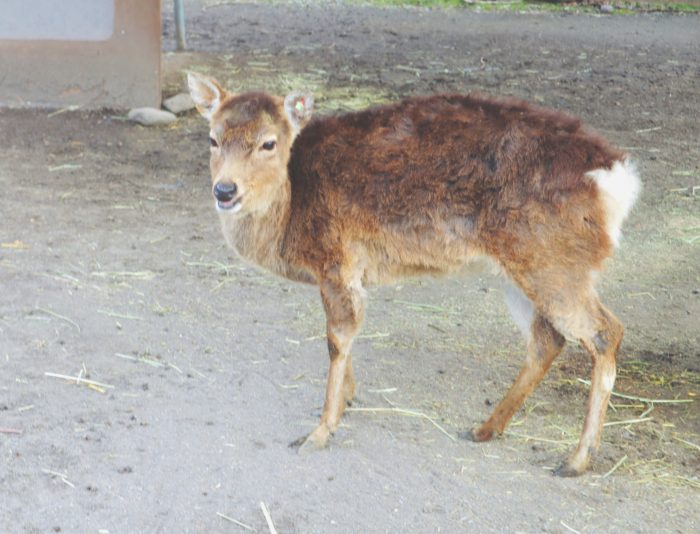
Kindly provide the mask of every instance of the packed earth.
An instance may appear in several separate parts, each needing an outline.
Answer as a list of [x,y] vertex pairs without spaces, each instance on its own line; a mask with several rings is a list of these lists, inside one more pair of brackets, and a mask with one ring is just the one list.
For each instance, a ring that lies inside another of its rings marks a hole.
[[626,326],[616,383],[601,446],[587,474],[569,480],[551,474],[576,445],[585,411],[591,362],[583,349],[571,342],[501,438],[478,445],[461,437],[486,418],[511,383],[525,357],[525,344],[504,303],[499,280],[486,274],[416,279],[370,291],[364,326],[353,347],[358,396],[326,450],[301,454],[287,445],[316,427],[322,404],[328,363],[324,316],[317,288],[281,280],[240,260],[223,242],[210,188],[207,123],[194,111],[182,113],[172,125],[147,128],[128,121],[124,110],[0,110],[0,533],[264,532],[337,533],[376,532],[696,532],[700,530],[700,16],[638,13],[630,16],[559,13],[484,13],[466,9],[382,8],[338,2],[269,3],[193,0],[187,2],[188,51],[175,52],[171,4],[163,1],[164,98],[184,91],[187,70],[214,76],[232,91],[260,89],[282,95],[297,89],[313,90],[319,114],[347,112],[413,95],[469,91],[515,96],[574,114],[636,160],[644,192],[625,224],[620,246],[599,279],[600,296]]

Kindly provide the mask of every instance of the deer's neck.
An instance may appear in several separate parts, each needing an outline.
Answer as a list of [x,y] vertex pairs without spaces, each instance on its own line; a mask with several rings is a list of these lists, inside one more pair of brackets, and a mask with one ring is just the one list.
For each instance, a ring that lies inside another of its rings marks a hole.
[[282,246],[288,225],[290,214],[291,190],[288,181],[280,192],[279,196],[271,202],[268,208],[264,211],[253,213],[239,218],[222,215],[221,220],[223,232],[228,243],[234,249],[244,258],[257,265],[282,276],[295,278],[289,274],[291,267],[282,256]]

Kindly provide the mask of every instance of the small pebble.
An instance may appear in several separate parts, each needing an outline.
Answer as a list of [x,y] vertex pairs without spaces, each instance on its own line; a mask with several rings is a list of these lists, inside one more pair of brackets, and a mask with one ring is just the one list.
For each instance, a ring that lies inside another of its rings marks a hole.
[[128,119],[134,122],[136,122],[145,126],[164,125],[169,124],[177,120],[176,116],[170,112],[153,108],[146,107],[142,108],[135,108],[128,112]]
[[177,114],[194,109],[195,105],[190,95],[186,93],[179,93],[163,101],[163,107],[167,110],[175,114]]

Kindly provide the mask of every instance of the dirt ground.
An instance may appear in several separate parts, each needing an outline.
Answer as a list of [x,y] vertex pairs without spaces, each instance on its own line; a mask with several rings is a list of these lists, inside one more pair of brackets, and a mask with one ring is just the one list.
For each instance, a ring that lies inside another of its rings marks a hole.
[[[590,365],[582,349],[571,344],[501,439],[478,445],[456,437],[485,418],[513,379],[524,357],[524,345],[503,304],[497,280],[487,277],[415,280],[370,291],[366,323],[353,351],[359,388],[355,408],[400,408],[421,413],[350,411],[328,450],[299,456],[287,443],[314,428],[320,412],[327,364],[323,315],[316,289],[277,279],[241,262],[224,245],[209,190],[206,122],[191,112],[171,127],[147,129],[124,121],[120,112],[0,111],[0,533],[88,532],[232,532],[269,531],[260,504],[265,503],[278,532],[699,532],[700,528],[700,228],[700,187],[700,16],[649,15],[616,17],[554,14],[481,14],[472,12],[314,4],[258,5],[189,1],[189,53],[175,55],[170,5],[164,5],[165,96],[183,89],[183,69],[212,73],[233,89],[314,89],[320,112],[354,109],[407,95],[474,90],[518,96],[574,113],[635,156],[645,189],[625,228],[622,244],[600,282],[601,296],[626,325],[616,391],[631,398],[614,397],[601,447],[589,473],[577,479],[557,479],[550,472],[574,447],[582,424]],[[84,376],[104,386],[78,385],[45,373]]]

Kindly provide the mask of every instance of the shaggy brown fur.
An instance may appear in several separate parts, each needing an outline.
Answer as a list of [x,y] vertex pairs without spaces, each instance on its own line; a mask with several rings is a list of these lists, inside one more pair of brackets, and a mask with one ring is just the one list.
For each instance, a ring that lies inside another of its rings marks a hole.
[[323,446],[337,427],[346,403],[352,399],[355,387],[349,350],[364,314],[364,288],[413,275],[452,273],[475,261],[486,260],[508,280],[509,301],[528,342],[528,358],[516,381],[486,423],[473,431],[475,441],[487,440],[501,431],[543,377],[567,337],[577,340],[592,354],[594,382],[579,448],[557,473],[564,475],[581,474],[587,467],[591,452],[598,446],[607,403],[615,379],[615,358],[623,333],[621,324],[598,300],[592,283],[604,260],[611,255],[619,224],[633,203],[638,187],[637,177],[622,154],[585,129],[577,119],[516,100],[498,100],[476,95],[451,95],[408,99],[390,106],[309,121],[313,97],[294,93],[284,99],[259,93],[228,95],[214,80],[190,74],[189,81],[194,100],[212,127],[212,182],[232,186],[237,198],[218,202],[224,233],[229,243],[245,258],[290,279],[319,285],[327,319],[327,336],[331,362],[322,419],[317,429],[297,444]]

